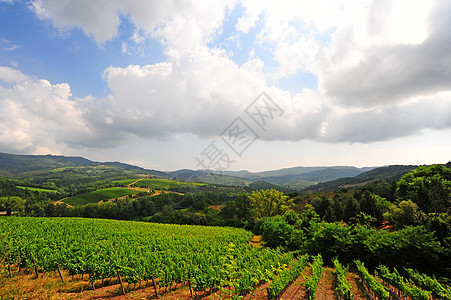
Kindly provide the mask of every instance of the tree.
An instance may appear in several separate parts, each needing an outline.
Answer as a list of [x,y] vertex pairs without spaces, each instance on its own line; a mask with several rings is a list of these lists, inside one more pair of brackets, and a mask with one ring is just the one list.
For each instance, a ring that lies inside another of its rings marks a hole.
[[435,164],[437,165],[426,166],[422,166],[409,173],[406,174],[398,181],[396,189],[396,195],[399,201],[403,201],[410,200],[418,205],[421,210],[427,213],[431,212],[435,213],[450,212],[451,202],[451,169],[443,165]]
[[304,236],[302,230],[296,228],[291,224],[287,223],[287,218],[292,220],[292,215],[285,214],[284,216],[277,215],[277,216],[267,218],[263,223],[261,227],[261,233],[262,239],[266,246],[272,247],[276,247],[281,246],[289,249],[294,250],[301,246],[304,241]]
[[384,215],[387,220],[394,224],[396,229],[400,229],[406,226],[411,225],[420,225],[423,219],[423,215],[417,204],[416,204],[409,200],[410,201],[401,201],[396,207],[395,205]]
[[14,196],[10,197],[0,197],[0,208],[1,208],[7,211],[7,215],[9,216],[14,212],[19,212],[19,213],[24,210],[25,206],[25,200],[17,196]]
[[255,191],[249,196],[249,200],[251,209],[251,217],[255,219],[268,217],[278,215],[282,215],[289,209],[293,206],[293,199],[289,199],[289,197],[285,195],[281,192],[277,190],[273,189],[268,189],[266,190]]
[[334,201],[322,195],[323,196],[318,196],[314,198],[310,201],[311,205],[315,208],[315,210],[318,214],[324,221],[331,222],[336,221],[336,219],[334,209]]

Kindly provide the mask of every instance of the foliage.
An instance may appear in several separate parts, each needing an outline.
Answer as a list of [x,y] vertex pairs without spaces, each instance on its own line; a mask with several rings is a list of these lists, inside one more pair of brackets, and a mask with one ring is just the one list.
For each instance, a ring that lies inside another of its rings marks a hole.
[[261,227],[261,233],[262,239],[266,246],[273,247],[281,246],[284,248],[294,250],[298,247],[298,245],[304,242],[303,231],[299,229],[296,229],[294,225],[289,224],[286,220],[287,215],[281,216],[278,215],[274,217],[268,218],[264,221]]
[[266,190],[255,191],[249,196],[251,213],[251,217],[254,219],[269,217],[277,215],[282,215],[289,209],[293,206],[293,199],[289,199],[289,197],[285,195],[281,192],[274,189],[270,189]]
[[447,213],[434,214],[432,213],[427,216],[426,227],[429,231],[434,232],[434,234],[444,247],[451,251],[451,215]]
[[388,212],[384,215],[387,220],[394,224],[396,229],[400,229],[404,227],[409,225],[413,225],[413,226],[422,224],[424,222],[424,218],[423,214],[419,208],[418,205],[409,200],[407,201],[402,201],[397,205],[393,205]]
[[363,260],[373,267],[383,263],[393,267],[412,267],[429,272],[446,273],[445,266],[439,262],[449,260],[449,255],[435,236],[434,232],[430,232],[423,226],[408,226],[393,233],[384,230],[380,231],[360,225],[350,226],[338,222],[334,223],[321,222],[314,218],[307,223],[302,220],[302,214],[298,220],[294,219],[294,224],[289,224],[290,218],[284,215],[283,217],[278,216],[266,219],[262,226],[262,239],[265,244],[274,247],[281,247],[293,250],[299,250],[312,255],[322,254],[323,259],[329,263],[335,257],[346,264],[356,259]]
[[410,200],[418,205],[421,210],[427,213],[432,212],[436,213],[445,212],[450,212],[451,206],[451,168],[443,165],[436,164],[429,166],[422,166],[413,171],[401,177],[397,184],[396,194],[400,202]]
[[24,210],[25,206],[25,200],[19,197],[15,196],[10,196],[12,197],[0,197],[0,209],[3,209],[7,211],[7,215],[9,216],[10,215],[14,212],[19,214]]

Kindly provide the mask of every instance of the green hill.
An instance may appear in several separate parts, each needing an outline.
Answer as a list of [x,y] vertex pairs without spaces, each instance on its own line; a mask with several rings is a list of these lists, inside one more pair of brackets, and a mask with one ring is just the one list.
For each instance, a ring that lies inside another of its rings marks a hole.
[[317,182],[305,180],[294,180],[296,181],[292,181],[285,184],[283,185],[295,190],[300,190],[314,185],[318,183]]
[[11,174],[19,174],[21,173],[39,170],[54,169],[64,167],[85,166],[90,166],[93,162],[87,159],[80,157],[67,157],[63,156],[41,155],[17,155],[2,153],[0,153],[0,169],[5,172],[5,171]]
[[293,189],[288,187],[274,184],[261,180],[262,181],[258,181],[250,183],[249,186],[245,187],[246,190],[251,192],[252,191],[262,190],[269,189],[273,189],[278,190],[286,194],[291,193],[297,191]]
[[319,183],[313,186],[306,187],[304,190],[310,192],[321,192],[330,191],[343,188],[350,188],[360,186],[369,182],[377,180],[385,179],[389,181],[397,180],[403,175],[413,170],[419,166],[407,165],[393,165],[384,167],[376,168],[353,177],[340,178],[335,180],[324,182]]
[[148,176],[169,177],[167,173],[153,170],[148,170],[135,166],[118,162],[96,162],[80,157],[73,157],[46,155],[17,155],[0,153],[0,175],[8,178],[20,180],[21,185],[52,189],[59,188],[68,191],[70,188],[73,193],[75,188],[87,185],[97,188],[110,182],[116,180],[137,178],[139,176]]
[[250,181],[249,180],[237,177],[224,175],[216,174],[206,174],[195,178],[196,181],[208,183],[217,185],[232,186],[244,186],[248,185]]

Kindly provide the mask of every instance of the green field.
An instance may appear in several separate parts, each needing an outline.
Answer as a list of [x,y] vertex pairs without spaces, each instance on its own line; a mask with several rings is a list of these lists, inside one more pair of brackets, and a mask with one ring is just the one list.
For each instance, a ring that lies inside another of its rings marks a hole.
[[21,186],[15,186],[18,188],[23,189],[27,189],[31,191],[44,192],[52,193],[56,193],[58,192],[57,190],[53,190],[40,188],[31,187]]
[[111,199],[125,196],[130,195],[137,194],[136,190],[125,188],[108,188],[102,189],[96,191],[75,196],[62,200],[64,202],[70,205],[74,206],[85,205],[91,203],[98,203],[99,201]]
[[[193,183],[175,181],[171,180],[163,179],[149,179],[145,178],[147,179],[142,179],[132,185],[135,187],[139,187],[157,189],[161,189],[168,190],[176,188],[196,188],[205,185],[204,183],[197,183],[193,182]],[[135,179],[133,180],[125,180],[115,181],[112,183],[118,183],[125,186],[130,184],[134,182],[139,179]]]

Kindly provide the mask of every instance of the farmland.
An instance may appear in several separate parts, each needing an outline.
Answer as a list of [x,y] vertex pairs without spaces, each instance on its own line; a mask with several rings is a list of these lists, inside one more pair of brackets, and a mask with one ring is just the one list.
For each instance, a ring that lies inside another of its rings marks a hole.
[[[249,242],[253,234],[247,230],[233,228],[158,224],[109,220],[70,218],[11,218],[0,218],[0,226],[3,236],[0,242],[0,260],[3,266],[0,273],[0,286],[7,287],[0,289],[0,298],[64,299],[68,297],[90,299],[125,295],[127,299],[154,298],[158,295],[161,299],[215,298],[238,299],[244,297],[248,299],[267,299],[269,293],[272,298],[290,299],[304,297],[311,299],[332,299],[335,293],[346,299],[368,299],[373,295],[384,298],[401,292],[407,294],[434,295],[443,299],[449,299],[451,292],[449,288],[426,276],[410,270],[409,276],[422,288],[409,281],[408,289],[403,286],[397,287],[392,279],[392,285],[382,284],[379,278],[371,274],[359,260],[354,264],[359,269],[350,271],[335,260],[334,265],[337,269],[324,267],[321,255],[310,257],[306,255],[296,257],[295,253],[250,246]],[[390,271],[386,266],[380,266],[386,279]],[[334,288],[334,275],[339,278],[335,292]],[[21,286],[34,285],[29,291]]]
[[132,283],[143,282],[157,277],[160,288],[170,288],[175,283],[181,283],[190,279],[195,292],[201,292],[227,281],[233,282],[236,289],[244,293],[266,277],[267,272],[273,272],[293,259],[293,255],[283,255],[277,250],[255,248],[247,244],[253,234],[241,229],[193,226],[184,226],[102,220],[43,218],[1,218],[0,227],[6,236],[1,240],[0,249],[1,261],[13,262],[20,268],[37,268],[42,271],[49,272],[57,269],[58,264],[71,275],[89,274],[90,286],[95,285],[107,278],[116,277],[119,272],[125,282]]
[[33,187],[21,186],[17,186],[17,188],[18,188],[26,190],[34,191],[39,192],[52,193],[56,193],[59,191],[55,190],[40,188]]
[[92,192],[79,195],[67,198],[61,201],[73,206],[78,205],[84,205],[92,203],[97,203],[101,201],[107,200],[135,194],[138,192],[132,189],[115,187],[113,188],[100,189]]
[[203,183],[192,183],[176,181],[165,179],[149,179],[137,179],[125,180],[115,181],[112,183],[123,185],[125,186],[130,185],[136,187],[167,190],[179,188],[194,188],[206,185]]

